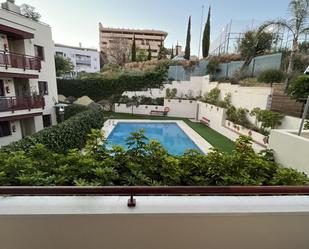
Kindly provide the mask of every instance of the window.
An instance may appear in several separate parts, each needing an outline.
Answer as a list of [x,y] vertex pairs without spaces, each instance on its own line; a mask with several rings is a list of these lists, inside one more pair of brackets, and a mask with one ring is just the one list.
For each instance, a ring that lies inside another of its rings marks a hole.
[[39,95],[41,96],[48,95],[48,83],[44,81],[40,81],[38,82],[39,90]]
[[51,116],[52,115],[44,115],[42,116],[43,120],[43,124],[44,128],[50,127],[52,125]]
[[57,57],[58,56],[62,56],[63,58],[64,54],[63,52],[56,52]]
[[4,122],[0,122],[0,137],[10,136],[12,134],[11,131],[10,122],[8,121],[2,121]]
[[35,51],[35,56],[40,58],[40,59],[44,61],[45,58],[44,53],[44,48],[42,46],[34,45]]
[[5,96],[4,85],[3,80],[0,80],[0,96]]

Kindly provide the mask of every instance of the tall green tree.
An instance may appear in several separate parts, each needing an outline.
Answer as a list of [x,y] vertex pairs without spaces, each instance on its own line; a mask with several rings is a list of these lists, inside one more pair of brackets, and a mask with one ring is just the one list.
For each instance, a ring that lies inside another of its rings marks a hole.
[[187,32],[186,45],[185,49],[185,53],[184,58],[188,60],[190,60],[191,50],[190,45],[191,47],[191,15],[189,18]]
[[135,35],[133,35],[132,51],[132,62],[136,62],[136,46]]
[[309,29],[309,0],[291,0],[289,5],[289,9],[290,19],[282,19],[269,21],[263,24],[260,28],[262,30],[274,25],[285,28],[291,33],[293,42],[291,52],[289,58],[289,62],[287,72],[287,78],[285,84],[286,91],[288,89],[293,73],[294,66],[295,56],[299,51],[299,39],[300,35],[308,33]]
[[207,21],[205,25],[203,36],[202,47],[203,54],[203,58],[204,58],[208,57],[209,53],[210,43],[210,21],[211,11],[211,7],[209,7],[209,9]]
[[174,48],[172,44],[171,57],[172,60],[174,57]]
[[70,59],[64,57],[59,55],[56,55],[55,58],[56,76],[59,77],[70,75],[74,69],[74,66]]
[[179,53],[178,48],[179,50],[179,45],[177,41],[176,50],[176,52],[175,53],[177,57]]
[[150,61],[152,58],[151,46],[149,44],[148,51],[148,55],[147,59]]

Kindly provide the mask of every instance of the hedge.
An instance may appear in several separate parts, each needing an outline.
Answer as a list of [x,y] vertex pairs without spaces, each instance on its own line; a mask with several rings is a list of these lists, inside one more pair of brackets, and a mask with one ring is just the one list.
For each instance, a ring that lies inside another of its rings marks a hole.
[[99,129],[103,126],[104,118],[103,111],[99,110],[88,110],[74,116],[62,123],[40,131],[19,141],[12,143],[9,145],[4,147],[3,150],[8,151],[26,151],[32,146],[38,144],[43,144],[49,149],[54,152],[61,153],[66,153],[68,150],[76,148],[81,149],[83,148],[87,139],[87,135],[90,133],[91,129]]
[[156,70],[152,71],[148,71],[141,74],[137,74],[123,73],[118,76],[114,78],[108,78],[104,77],[100,78],[76,79],[60,79],[57,81],[58,89],[58,93],[68,97],[71,96],[78,98],[83,96],[87,96],[95,101],[99,101],[107,98],[115,94],[121,94],[126,91],[136,91],[145,89],[150,88],[157,88],[161,86],[165,80],[166,74],[164,70]]

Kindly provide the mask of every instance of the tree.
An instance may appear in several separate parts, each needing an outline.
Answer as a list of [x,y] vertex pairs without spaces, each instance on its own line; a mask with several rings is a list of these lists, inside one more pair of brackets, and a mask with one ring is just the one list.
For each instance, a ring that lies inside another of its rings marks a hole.
[[148,58],[146,58],[150,61],[152,58],[152,54],[151,47],[149,44],[148,51]]
[[111,43],[109,48],[107,51],[103,51],[103,52],[106,56],[106,60],[111,63],[116,64],[121,66],[125,64],[129,59],[131,53],[131,49],[129,41],[125,39],[121,38],[117,39],[114,39],[113,43]]
[[59,77],[63,76],[68,75],[74,70],[74,66],[70,59],[66,58],[65,58],[62,56],[56,55],[55,58],[56,73],[57,77]]
[[309,94],[309,76],[307,75],[300,75],[299,77],[295,79],[289,87],[289,94],[292,98],[300,100],[306,100]]
[[239,49],[242,57],[245,61],[243,67],[243,69],[249,65],[254,57],[264,54],[266,51],[271,49],[272,41],[273,39],[272,34],[258,30],[254,31],[247,31],[244,35],[244,37],[240,40]]
[[136,61],[141,62],[146,61],[148,59],[148,55],[144,49],[139,49],[137,50]]
[[178,52],[179,46],[178,42],[177,42],[175,55],[178,56],[179,54],[179,50]]
[[166,48],[164,47],[163,42],[161,39],[161,43],[159,49],[158,56],[158,60],[165,59],[166,59],[166,56],[168,52]]
[[174,57],[174,48],[172,44],[171,57],[170,59],[173,59]]
[[294,60],[295,56],[299,51],[299,39],[300,35],[307,33],[309,30],[308,22],[309,8],[309,0],[291,0],[289,7],[290,19],[286,19],[272,20],[265,23],[260,27],[261,30],[265,29],[270,26],[274,25],[285,28],[290,32],[293,38],[293,42],[291,52],[289,56],[289,61],[287,71],[287,76],[285,84],[285,89],[287,90],[293,75],[294,64]]
[[132,56],[131,54],[132,58],[132,62],[136,62],[136,46],[135,35],[133,35],[132,51]]
[[184,58],[188,60],[190,60],[191,48],[190,49],[191,37],[191,15],[189,18],[187,32],[186,45],[185,49],[185,53]]
[[203,58],[204,58],[208,57],[209,53],[210,43],[210,21],[211,11],[211,7],[209,7],[208,17],[206,22],[204,31],[202,44]]
[[34,7],[27,4],[23,4],[21,7],[21,14],[28,18],[29,18],[35,21],[39,21],[39,20],[41,17],[40,13],[36,12]]

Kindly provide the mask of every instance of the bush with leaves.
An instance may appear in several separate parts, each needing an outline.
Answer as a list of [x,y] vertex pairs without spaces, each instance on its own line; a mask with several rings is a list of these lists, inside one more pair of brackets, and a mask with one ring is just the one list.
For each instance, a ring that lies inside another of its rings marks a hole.
[[304,129],[309,130],[309,121],[306,121],[304,127]]
[[289,94],[292,98],[302,100],[306,100],[309,94],[309,76],[307,75],[301,75],[295,79],[292,83],[289,88]]
[[207,73],[213,76],[220,71],[219,65],[219,61],[215,58],[210,58],[209,62],[208,60],[207,69]]
[[234,106],[232,106],[228,108],[226,113],[228,117],[228,120],[232,121],[233,123],[238,124],[240,125],[248,128],[252,126],[251,125],[248,119],[247,115],[249,112],[247,109],[243,108],[237,108]]
[[269,129],[274,129],[281,125],[281,122],[284,117],[282,114],[268,110],[263,110],[259,108],[255,108],[251,111],[250,115],[252,116],[255,116],[257,121],[260,122],[261,122],[261,130],[263,133],[264,135],[266,132],[267,136],[269,133]]
[[102,137],[102,133],[97,130],[91,130],[85,148],[82,153],[77,149],[70,150],[66,154],[52,152],[43,145],[39,144],[29,147],[27,152],[21,151],[0,151],[0,186],[7,186],[138,186],[214,186],[237,185],[304,185],[309,183],[307,176],[295,170],[287,168],[283,168],[272,160],[268,156],[255,154],[252,148],[252,140],[248,137],[240,137],[236,143],[236,149],[231,153],[223,153],[213,148],[206,156],[191,149],[181,156],[175,156],[169,155],[165,148],[158,142],[147,139],[143,131],[134,132],[127,140],[127,149],[117,146],[110,147]]
[[93,129],[99,129],[103,126],[104,120],[104,113],[100,110],[88,110],[74,116],[62,123],[40,131],[19,141],[10,144],[10,145],[3,147],[3,150],[10,151],[26,151],[32,146],[38,144],[42,144],[44,145],[53,152],[64,153],[71,149],[77,148],[79,149],[83,148],[86,142],[88,133]]
[[259,74],[257,78],[258,82],[265,83],[281,83],[284,78],[284,74],[281,70],[269,69],[259,73]]
[[202,99],[202,101],[210,104],[217,105],[221,91],[218,87],[217,87],[213,89],[208,93],[206,93]]
[[65,96],[73,96],[77,98],[84,96],[88,96],[95,101],[99,101],[107,98],[112,95],[121,94],[126,91],[137,91],[144,90],[150,88],[157,88],[161,87],[166,80],[168,64],[162,63],[152,70],[148,70],[141,72],[124,72],[118,73],[111,77],[103,76],[100,74],[87,74],[87,77],[80,79],[57,79],[57,85],[59,94],[63,94]]
[[171,99],[176,98],[177,94],[177,89],[175,88],[172,89],[168,88],[166,90],[166,98]]

